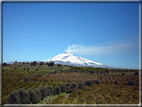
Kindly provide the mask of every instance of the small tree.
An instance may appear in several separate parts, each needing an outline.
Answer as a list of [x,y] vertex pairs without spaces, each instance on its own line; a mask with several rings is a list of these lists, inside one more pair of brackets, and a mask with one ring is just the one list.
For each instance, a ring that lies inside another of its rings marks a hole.
[[29,71],[29,68],[27,68],[27,71]]
[[124,73],[121,74],[122,76],[126,74]]
[[6,66],[8,64],[4,63],[3,66]]
[[29,90],[30,100],[30,102],[34,104],[38,103],[39,99],[38,95],[37,94],[34,90]]
[[20,99],[16,90],[12,91],[8,96],[7,99],[6,104],[20,104]]
[[58,64],[58,67],[62,66],[60,65],[62,64]]
[[133,86],[135,84],[133,80],[129,80],[128,83],[128,85]]
[[46,91],[44,86],[41,86],[38,88],[41,93],[41,100],[43,100],[46,96],[45,91]]
[[30,66],[33,66],[33,62],[32,63],[31,61]]
[[30,97],[28,91],[27,91],[23,89],[19,89],[18,91],[18,95],[20,99],[20,104],[28,104],[30,101]]
[[66,83],[65,86],[65,91],[69,90],[70,84],[71,83]]
[[56,86],[53,93],[58,95],[62,92],[61,91],[60,87],[57,86],[57,88]]
[[102,82],[100,80],[96,79],[94,83],[96,84],[100,84]]
[[17,63],[17,61],[14,62]]
[[80,82],[79,84],[78,82],[79,88],[80,89],[82,89],[83,90],[85,86],[84,83]]
[[44,65],[44,62],[40,62],[40,65]]
[[45,96],[50,96],[51,94],[51,92],[49,88],[47,87],[45,87]]
[[118,85],[118,81],[117,79],[114,83],[114,84]]
[[69,87],[69,91],[71,92],[75,92],[78,91],[79,87],[79,85],[77,83],[73,82],[72,82]]
[[50,95],[54,94],[53,93],[53,88],[51,86],[47,86],[47,87],[50,91]]
[[54,65],[54,62],[51,62],[49,63],[48,64],[49,67]]
[[65,85],[61,85],[60,87],[61,89],[61,93],[66,91]]
[[136,71],[134,75],[139,75],[139,72]]
[[25,75],[24,80],[25,82],[30,81],[30,77],[26,76]]
[[48,65],[48,62],[46,62],[45,65]]
[[84,82],[85,86],[90,86],[88,87],[92,86],[92,81],[91,80],[87,80]]
[[33,91],[35,91],[38,97],[37,100],[37,102],[40,102],[41,100],[41,94],[39,90],[37,89],[33,89]]
[[33,61],[33,66],[37,65],[37,61]]

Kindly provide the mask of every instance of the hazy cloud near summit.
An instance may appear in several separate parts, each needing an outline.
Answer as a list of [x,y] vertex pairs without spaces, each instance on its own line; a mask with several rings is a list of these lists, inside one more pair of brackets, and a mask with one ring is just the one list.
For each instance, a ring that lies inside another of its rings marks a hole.
[[69,45],[67,50],[64,51],[67,52],[77,54],[91,55],[104,54],[139,54],[139,48],[138,44],[132,44],[120,43],[116,43],[114,44],[102,46],[85,46],[76,44],[72,44],[71,46]]

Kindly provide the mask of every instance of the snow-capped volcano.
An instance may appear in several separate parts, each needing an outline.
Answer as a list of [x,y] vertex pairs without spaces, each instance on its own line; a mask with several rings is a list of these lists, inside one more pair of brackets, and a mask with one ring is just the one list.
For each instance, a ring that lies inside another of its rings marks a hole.
[[94,67],[98,67],[109,68],[109,66],[101,64],[102,63],[98,63],[84,58],[73,55],[75,54],[69,53],[62,53],[64,54],[60,54],[48,60],[43,60],[43,62],[51,62],[52,61],[56,64],[61,63],[59,64],[68,65],[79,66]]

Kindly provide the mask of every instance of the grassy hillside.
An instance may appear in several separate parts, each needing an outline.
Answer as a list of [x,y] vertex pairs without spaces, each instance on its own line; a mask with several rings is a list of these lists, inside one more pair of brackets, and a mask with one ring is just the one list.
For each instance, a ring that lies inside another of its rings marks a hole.
[[[65,86],[66,84],[70,84],[73,82],[78,83],[76,84],[82,83],[85,85],[84,89],[80,89],[76,88],[76,91],[73,91],[69,92],[69,90],[73,90],[69,86],[65,91],[60,93],[59,95],[54,92],[54,94],[48,95],[38,102],[35,104],[138,104],[139,102],[139,77],[138,70],[118,69],[112,69],[102,68],[82,67],[78,67],[62,65],[58,66],[59,65],[54,64],[54,66],[42,65],[38,64],[32,67],[29,63],[25,64],[21,63],[16,63],[18,64],[3,66],[2,73],[2,104],[6,104],[7,99],[11,92],[21,89],[21,88],[28,91],[36,89],[37,91],[41,86],[45,87],[49,86],[53,88],[53,92],[57,86],[58,87]],[[91,81],[90,85],[87,85],[86,80],[87,80]],[[131,79],[134,84],[128,84]],[[95,82],[98,81],[100,82]]]

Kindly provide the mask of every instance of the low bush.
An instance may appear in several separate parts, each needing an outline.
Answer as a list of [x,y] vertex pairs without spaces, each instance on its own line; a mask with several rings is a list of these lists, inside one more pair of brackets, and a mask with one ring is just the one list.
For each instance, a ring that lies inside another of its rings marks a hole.
[[20,104],[20,99],[16,90],[15,90],[9,94],[7,98],[6,104]]
[[65,86],[65,91],[69,90],[70,84],[71,83],[66,83]]
[[139,75],[139,72],[136,71],[134,75]]
[[90,86],[88,87],[92,86],[92,81],[91,80],[87,80],[84,82],[85,86]]
[[36,89],[33,89],[33,91],[35,91],[38,97],[38,102],[42,101],[41,100],[41,95],[40,90]]
[[66,91],[65,85],[61,85],[60,87],[61,89],[61,93]]
[[35,104],[39,102],[40,100],[37,94],[34,90],[29,90],[30,99],[30,103]]
[[30,81],[30,77],[29,76],[25,76],[24,79],[25,82]]
[[18,89],[20,90],[17,90],[19,98],[20,98],[20,104],[28,104],[30,101],[30,96],[28,92],[29,91],[27,91],[23,89]]
[[83,82],[79,82],[81,83],[78,83],[79,87],[79,89],[82,89],[83,90],[85,86]]
[[69,91],[68,89],[69,92],[74,92],[78,91],[79,87],[80,86],[76,83],[74,82],[72,82],[69,87]]
[[59,95],[61,92],[61,88],[59,87],[55,87],[55,90],[54,88],[53,94],[55,94]]
[[41,94],[41,100],[43,100],[46,96],[46,92],[44,91],[46,91],[44,86],[41,86],[38,88]]
[[128,85],[133,86],[135,84],[133,80],[129,80],[128,83]]
[[50,91],[50,95],[54,94],[53,93],[53,88],[51,86],[47,86],[47,87]]
[[51,94],[51,92],[49,88],[47,87],[45,87],[45,96],[50,96]]
[[121,74],[122,76],[126,74],[124,73]]
[[100,84],[102,82],[100,80],[96,79],[94,83],[96,84]]
[[118,81],[117,79],[114,83],[114,84],[118,85]]

